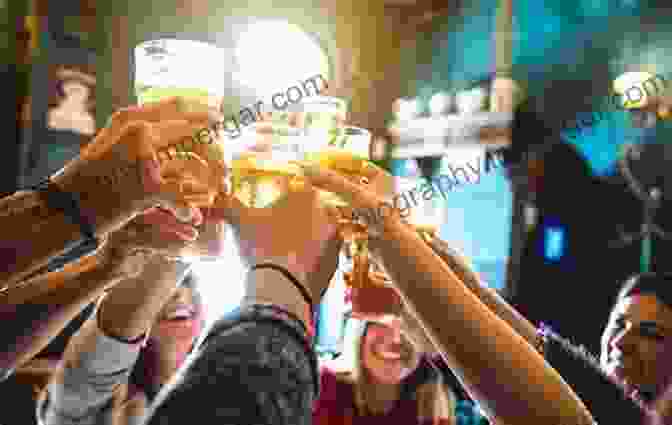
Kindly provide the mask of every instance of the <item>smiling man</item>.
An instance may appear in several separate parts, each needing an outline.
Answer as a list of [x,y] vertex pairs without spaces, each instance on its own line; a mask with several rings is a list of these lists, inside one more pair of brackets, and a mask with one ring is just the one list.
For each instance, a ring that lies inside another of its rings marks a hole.
[[638,393],[646,401],[651,401],[670,384],[672,373],[672,365],[669,359],[672,352],[672,275],[662,275],[649,273],[635,276],[626,282],[619,293],[602,337],[600,364],[607,373]]

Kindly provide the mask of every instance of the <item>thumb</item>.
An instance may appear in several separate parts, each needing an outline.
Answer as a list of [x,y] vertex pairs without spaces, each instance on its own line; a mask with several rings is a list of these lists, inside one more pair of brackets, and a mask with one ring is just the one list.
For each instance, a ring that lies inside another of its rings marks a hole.
[[220,195],[216,198],[211,208],[203,208],[203,215],[209,219],[222,220],[226,221],[233,226],[239,226],[241,222],[242,217],[247,214],[249,209],[236,197],[230,194],[222,193],[220,191]]
[[376,195],[367,190],[363,187],[349,180],[343,176],[331,170],[311,164],[301,162],[296,164],[302,168],[305,177],[311,185],[317,188],[328,191],[340,196],[351,206],[358,208],[374,208],[377,204]]
[[186,223],[193,222],[200,213],[195,208],[188,203],[184,202],[179,195],[169,191],[165,191],[162,195],[158,202],[159,206],[169,211],[181,222]]

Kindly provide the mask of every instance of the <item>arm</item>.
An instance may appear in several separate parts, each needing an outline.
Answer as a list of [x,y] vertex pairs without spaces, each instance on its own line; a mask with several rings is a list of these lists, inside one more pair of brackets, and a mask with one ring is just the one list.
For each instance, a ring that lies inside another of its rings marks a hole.
[[584,425],[594,421],[582,402],[560,376],[528,342],[476,297],[432,250],[417,233],[401,220],[399,212],[380,195],[364,186],[374,186],[391,178],[388,174],[374,166],[368,167],[370,176],[368,184],[356,184],[334,172],[309,164],[299,164],[313,186],[338,194],[359,210],[370,212],[369,229],[378,234],[378,240],[370,245],[375,252],[375,244],[388,274],[396,284],[417,315],[434,344],[439,347],[447,362],[481,405],[489,417],[496,417],[502,422],[520,425],[545,423],[563,425]]
[[123,394],[124,386],[139,355],[142,335],[147,333],[156,316],[189,267],[182,264],[165,260],[157,256],[150,259],[139,276],[122,281],[100,303],[96,315],[84,324],[81,329],[71,340],[64,355],[63,361],[39,404],[38,415],[45,425],[74,423],[81,424],[94,424],[99,414],[107,408],[113,399]]
[[[18,329],[22,332],[18,336],[7,334],[2,338],[7,342],[3,345],[8,348],[1,354],[0,369],[10,370],[15,369],[31,359],[46,347],[84,308],[103,294],[106,289],[123,279],[123,274],[119,273],[117,267],[110,262],[102,261],[98,255],[92,255],[81,259],[77,262],[68,265],[61,270],[39,276],[28,281],[24,284],[0,295],[1,316],[10,316],[7,320],[17,311],[35,312],[29,323],[12,325],[10,329]],[[11,342],[4,338],[11,338]]]
[[495,290],[484,285],[477,274],[472,270],[466,258],[451,248],[442,240],[435,238],[430,241],[429,245],[432,249],[445,263],[471,292],[496,315],[510,326],[529,343],[533,345],[537,345],[537,332],[535,327],[523,316],[504,300]]
[[[165,101],[119,111],[112,116],[108,126],[101,131],[83,153],[50,179],[62,190],[78,197],[81,214],[93,224],[100,238],[119,228],[137,214],[158,204],[173,210],[183,218],[190,214],[189,208],[185,208],[183,199],[200,199],[211,193],[211,189],[188,189],[183,192],[179,181],[167,182],[162,179],[156,153],[158,149],[174,145],[202,128],[210,119],[209,114],[185,113],[184,107],[178,99],[170,99]],[[47,206],[36,191],[22,191],[0,200],[0,226],[3,236],[0,246],[2,261],[0,268],[0,282],[4,285],[15,283],[25,279],[30,273],[47,264],[50,259],[64,252],[68,244],[81,238],[80,227],[70,223],[61,211]],[[198,181],[208,182],[211,172],[203,161],[190,157],[181,162],[181,170],[189,170]]]
[[0,269],[0,281],[5,285],[21,281],[33,271],[47,264],[48,260],[62,253],[69,242],[76,241],[81,237],[79,226],[69,223],[62,212],[47,207],[35,191],[22,191],[0,200],[0,224],[3,236],[0,246],[0,255],[3,259]]
[[387,271],[408,299],[432,338],[444,354],[448,363],[488,414],[506,423],[525,424],[551,423],[558,424],[575,424],[588,423],[590,416],[582,403],[562,379],[524,339],[477,298],[415,232],[393,215],[384,219],[384,227],[379,248]]
[[134,340],[148,332],[156,317],[177,286],[186,275],[190,268],[188,264],[164,259],[158,255],[149,260],[143,271],[138,277],[121,282],[101,303],[98,314],[100,330],[110,336],[125,340]]

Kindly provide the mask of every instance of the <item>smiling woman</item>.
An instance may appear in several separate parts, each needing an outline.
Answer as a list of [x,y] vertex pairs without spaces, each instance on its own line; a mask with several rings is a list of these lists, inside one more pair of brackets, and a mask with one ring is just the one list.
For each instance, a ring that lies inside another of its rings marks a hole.
[[322,391],[314,412],[313,421],[316,425],[364,425],[389,420],[398,423],[412,424],[455,425],[455,397],[444,385],[443,377],[433,360],[424,352],[428,347],[418,341],[423,339],[410,324],[396,319],[389,321],[363,321],[351,318],[344,338],[349,342],[341,358],[321,369],[321,381]]

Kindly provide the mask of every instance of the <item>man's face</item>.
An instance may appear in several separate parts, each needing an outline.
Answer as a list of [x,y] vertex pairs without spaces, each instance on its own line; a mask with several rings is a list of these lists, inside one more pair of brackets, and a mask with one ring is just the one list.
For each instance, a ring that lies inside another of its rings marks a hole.
[[672,309],[660,302],[655,295],[634,295],[621,299],[613,309],[601,340],[601,365],[608,374],[616,377],[623,382],[650,391],[657,391],[660,385],[667,381],[669,367],[665,367],[665,362],[669,363],[669,356],[664,356],[670,352],[672,336]]

